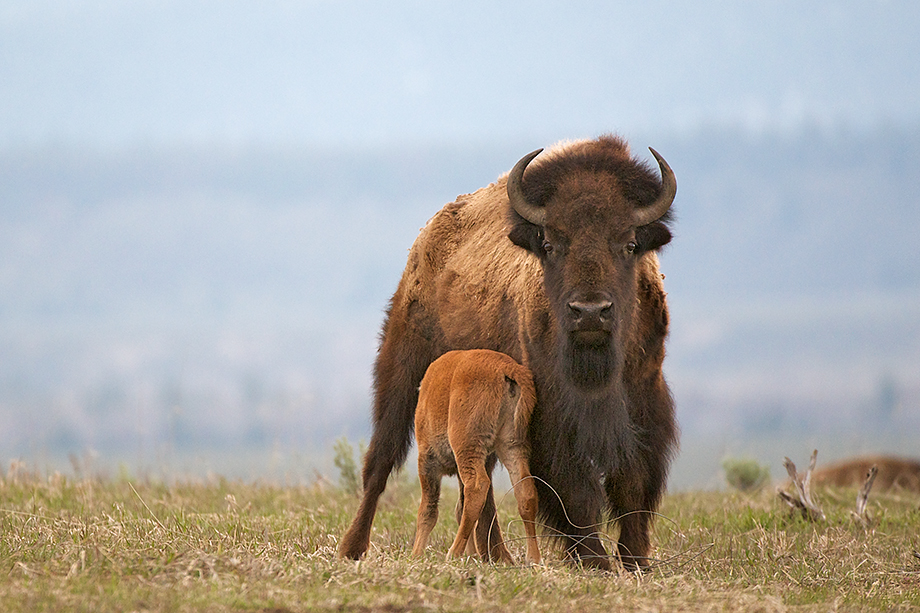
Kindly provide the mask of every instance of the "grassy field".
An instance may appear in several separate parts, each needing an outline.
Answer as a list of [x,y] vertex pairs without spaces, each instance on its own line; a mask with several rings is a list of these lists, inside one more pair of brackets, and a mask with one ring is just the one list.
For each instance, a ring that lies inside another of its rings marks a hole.
[[[452,509],[456,494],[445,487],[441,518],[424,559],[409,557],[419,488],[406,477],[395,479],[382,499],[368,557],[360,563],[335,559],[335,547],[358,503],[355,495],[325,481],[298,487],[214,480],[170,485],[120,478],[100,479],[34,475],[14,466],[0,482],[0,611],[387,611],[577,611],[584,613],[617,610],[688,611],[920,611],[920,498],[903,494],[875,494],[869,499],[874,525],[867,530],[850,517],[856,491],[820,491],[828,522],[815,524],[791,516],[770,487],[756,494],[707,492],[667,495],[654,539],[659,563],[647,574],[599,573],[568,566],[546,541],[546,567],[499,567],[468,560],[446,563],[443,558],[455,530]],[[502,493],[500,516],[510,535],[512,553],[522,559],[521,526],[516,520],[513,495]]]

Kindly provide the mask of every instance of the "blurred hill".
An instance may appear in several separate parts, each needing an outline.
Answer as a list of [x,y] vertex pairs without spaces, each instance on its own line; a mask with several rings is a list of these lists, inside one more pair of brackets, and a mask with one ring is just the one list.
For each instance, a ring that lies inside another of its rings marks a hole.
[[[418,230],[441,205],[497,179],[524,153],[548,142],[483,143],[460,145],[312,149],[258,146],[181,148],[84,149],[56,147],[0,150],[0,458],[81,452],[89,448],[143,465],[184,449],[253,450],[280,446],[320,456],[334,437],[368,438],[371,370],[382,314]],[[915,236],[920,224],[920,131],[883,128],[871,131],[813,130],[767,134],[715,129],[688,134],[630,137],[635,153],[644,157],[648,144],[664,153],[679,178],[675,240],[661,256],[674,320],[666,367],[678,404],[685,449],[702,439],[730,453],[748,438],[789,434],[862,442],[869,432],[902,433],[920,426],[920,257]]]

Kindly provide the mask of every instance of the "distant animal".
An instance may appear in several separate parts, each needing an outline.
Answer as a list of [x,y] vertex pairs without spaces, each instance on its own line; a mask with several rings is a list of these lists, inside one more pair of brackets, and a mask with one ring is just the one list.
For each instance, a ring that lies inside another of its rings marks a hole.
[[[656,252],[672,238],[668,226],[678,183],[667,162],[652,149],[661,174],[630,154],[627,142],[615,136],[605,136],[529,153],[495,183],[444,206],[421,231],[409,253],[407,265],[389,305],[374,371],[373,433],[363,464],[363,495],[357,513],[340,544],[338,555],[358,560],[367,550],[377,504],[391,472],[404,462],[411,446],[418,385],[429,364],[448,350],[483,348],[505,353],[532,370],[538,399],[530,423],[531,471],[538,480],[539,516],[572,560],[590,567],[612,568],[600,531],[606,518],[619,526],[617,552],[626,569],[640,569],[650,564],[650,528],[664,488],[677,437],[673,400],[662,373],[669,316]],[[501,541],[495,516],[494,494],[490,486],[477,530],[477,540]]]
[[[459,474],[463,495],[460,506],[459,529],[446,557],[464,556],[475,525],[479,519],[491,484],[491,468],[486,466],[489,456],[497,456],[510,475],[527,539],[526,561],[538,565],[541,560],[535,529],[538,500],[529,465],[528,426],[537,399],[531,372],[506,355],[488,350],[449,351],[430,364],[421,383],[415,417],[415,430],[418,449],[418,472],[422,491],[413,551],[417,557],[424,552],[428,538],[437,521],[441,478],[445,475]],[[495,555],[505,561],[513,561],[504,543],[496,543]],[[490,559],[488,542],[481,542],[475,548],[485,560]]]
[[878,466],[878,472],[873,483],[873,491],[885,491],[893,489],[901,489],[920,494],[920,461],[912,459],[892,456],[865,456],[845,459],[827,465],[814,471],[812,475],[812,482],[816,485],[843,487],[859,487],[866,481],[867,473],[873,465]]

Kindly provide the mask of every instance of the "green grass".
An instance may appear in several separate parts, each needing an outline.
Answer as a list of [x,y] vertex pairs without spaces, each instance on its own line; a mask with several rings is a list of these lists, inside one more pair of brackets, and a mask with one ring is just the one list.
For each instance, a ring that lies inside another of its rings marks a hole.
[[[706,492],[667,495],[654,539],[659,564],[646,575],[590,572],[565,564],[548,542],[544,544],[546,567],[495,567],[470,560],[445,563],[443,557],[453,537],[455,493],[445,487],[441,517],[428,553],[419,560],[409,556],[419,488],[406,477],[393,482],[381,500],[368,557],[359,563],[335,559],[335,548],[359,501],[352,493],[324,482],[306,488],[222,481],[174,484],[33,475],[19,470],[0,480],[0,611],[389,611],[606,611],[614,610],[763,611],[782,610],[813,611],[920,610],[920,498],[904,494],[874,495],[869,499],[875,526],[867,531],[849,517],[856,491],[819,492],[829,521],[817,525],[792,516],[770,490],[755,494]],[[500,516],[509,533],[510,547],[519,560],[523,557],[522,529],[516,519],[513,495],[502,493]]]

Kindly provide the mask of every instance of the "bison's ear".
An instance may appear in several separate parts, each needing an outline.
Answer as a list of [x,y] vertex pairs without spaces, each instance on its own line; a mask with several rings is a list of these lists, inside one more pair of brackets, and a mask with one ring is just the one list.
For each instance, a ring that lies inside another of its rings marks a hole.
[[640,250],[644,252],[657,250],[671,241],[672,235],[666,225],[658,221],[649,224],[636,229],[636,241]]
[[512,226],[508,236],[511,241],[516,245],[534,253],[539,255],[543,253],[542,245],[543,235],[542,227],[524,221],[520,221]]

